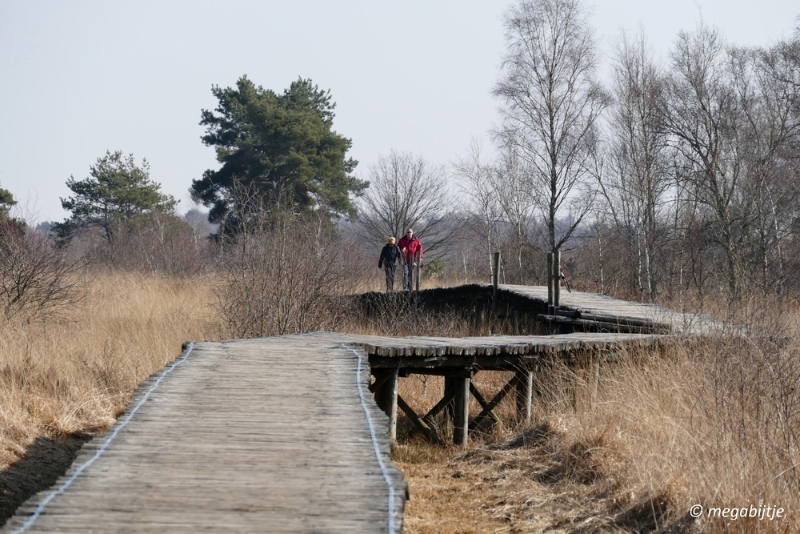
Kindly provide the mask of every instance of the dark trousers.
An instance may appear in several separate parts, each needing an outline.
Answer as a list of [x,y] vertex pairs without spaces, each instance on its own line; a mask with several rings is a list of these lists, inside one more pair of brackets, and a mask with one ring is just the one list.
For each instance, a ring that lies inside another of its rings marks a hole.
[[392,292],[393,290],[395,275],[395,266],[386,264],[384,267],[386,280],[386,292]]
[[403,261],[403,289],[409,291],[413,290],[413,283],[414,261],[411,257],[408,259]]

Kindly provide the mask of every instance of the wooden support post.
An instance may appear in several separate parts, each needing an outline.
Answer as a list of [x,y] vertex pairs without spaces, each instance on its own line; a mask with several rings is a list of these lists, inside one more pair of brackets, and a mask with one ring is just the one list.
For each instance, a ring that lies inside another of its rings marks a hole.
[[494,315],[496,311],[496,298],[499,280],[499,266],[500,252],[493,252],[493,281],[492,304],[492,314]]
[[599,386],[600,378],[600,361],[598,360],[595,364],[595,381],[594,385],[595,393],[596,394]]
[[553,275],[553,253],[547,253],[547,265],[548,297],[548,305],[551,306],[553,305],[554,292]]
[[556,250],[553,254],[553,306],[560,306],[560,277],[561,273],[560,264],[561,253],[560,250]]
[[456,390],[454,414],[454,423],[453,440],[456,445],[465,446],[468,444],[469,401],[471,379],[458,377],[453,379]]
[[516,394],[517,414],[526,422],[530,422],[532,415],[532,402],[533,380],[533,375],[531,371],[527,370],[517,370],[515,383],[517,396]]
[[398,369],[394,369],[390,377],[387,381],[383,388],[386,399],[387,410],[387,414],[389,418],[389,435],[392,444],[396,441],[397,431],[397,417],[398,407],[397,403],[398,383]]
[[599,360],[594,363],[594,382],[592,396],[592,408],[593,410],[597,400],[597,395],[599,386],[600,378],[600,362]]
[[421,256],[416,263],[414,268],[415,272],[415,285],[416,293],[419,293],[420,285],[420,270],[421,260]]
[[444,376],[444,388],[442,401],[445,405],[444,406],[448,420],[452,421],[454,415],[453,408],[453,401],[456,389],[455,388],[455,380],[453,376]]
[[453,421],[455,418],[455,414],[454,410],[456,391],[457,393],[456,382],[458,379],[452,376],[444,376],[444,390],[441,401],[444,405],[444,423],[440,429],[444,434],[444,438],[447,439],[453,428]]
[[376,374],[376,383],[381,382],[380,386],[376,388],[375,395],[375,399],[378,405],[387,415],[389,419],[389,434],[393,443],[396,438],[397,416],[397,400],[398,368],[393,369],[380,370],[383,377],[378,378]]

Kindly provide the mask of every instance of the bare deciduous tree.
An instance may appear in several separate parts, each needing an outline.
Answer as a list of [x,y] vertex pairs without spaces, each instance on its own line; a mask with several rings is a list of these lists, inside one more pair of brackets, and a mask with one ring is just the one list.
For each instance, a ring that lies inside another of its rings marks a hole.
[[[469,154],[452,165],[454,173],[467,199],[467,209],[471,212],[466,225],[481,238],[477,246],[481,252],[481,257],[488,260],[489,273],[493,274],[492,252],[504,249],[517,265],[511,265],[512,277],[523,284],[525,274],[530,271],[525,251],[531,249],[530,231],[537,206],[531,174],[514,146],[504,146],[497,163],[486,162],[482,157],[480,144],[474,140]],[[473,249],[476,245],[473,238],[468,246]]]
[[700,206],[704,206],[715,241],[722,247],[726,257],[726,277],[731,297],[739,295],[745,280],[745,259],[747,231],[752,214],[743,195],[741,154],[738,150],[738,137],[741,133],[741,110],[726,62],[726,51],[722,38],[716,30],[701,24],[694,33],[681,32],[672,55],[674,71],[670,81],[670,103],[668,117],[668,126],[676,141],[675,145],[686,163],[692,192]]
[[334,306],[337,297],[354,291],[360,277],[356,271],[359,258],[355,257],[353,243],[338,241],[334,246],[334,234],[326,217],[315,214],[310,216],[294,215],[279,206],[274,213],[264,209],[265,203],[256,190],[245,188],[236,188],[238,213],[237,219],[246,223],[239,226],[241,232],[227,243],[222,265],[222,283],[217,292],[220,312],[233,337],[255,337],[296,333],[335,327],[343,311]]
[[648,49],[644,34],[640,33],[634,41],[624,34],[619,41],[613,67],[613,103],[610,116],[610,150],[606,172],[599,186],[615,224],[631,247],[636,285],[641,296],[653,303],[656,296],[655,251],[659,223],[664,205],[663,201],[671,182],[668,171],[667,138],[664,125],[663,112],[666,102],[666,89],[664,77]]
[[515,257],[518,283],[525,283],[524,274],[530,270],[525,259],[525,250],[531,248],[530,237],[530,229],[533,222],[538,202],[537,193],[534,181],[534,176],[524,159],[520,156],[518,147],[511,145],[503,147],[499,161],[492,176],[493,186],[502,210],[504,221],[508,224],[509,234],[509,247]]
[[570,224],[562,229],[557,229],[556,220],[573,199],[577,187],[587,182],[589,178],[587,163],[591,156],[596,122],[606,103],[606,97],[594,78],[596,60],[593,36],[580,0],[522,0],[509,10],[505,20],[508,48],[503,64],[503,73],[493,92],[502,102],[503,125],[497,133],[503,144],[515,147],[526,165],[530,167],[548,230],[550,247],[554,252],[565,243],[586,214],[587,205],[580,206],[572,215]]
[[[467,201],[467,209],[473,216],[466,219],[466,225],[472,236],[478,236],[480,240],[470,239],[471,247],[465,246],[461,247],[463,254],[467,254],[472,248],[478,247],[482,260],[488,261],[489,273],[493,275],[493,263],[490,255],[496,250],[498,242],[497,233],[497,221],[500,216],[501,210],[495,185],[495,170],[492,164],[484,160],[480,143],[473,138],[469,153],[453,164],[453,172],[460,190],[465,194]],[[466,272],[467,255],[463,257]]]
[[744,197],[753,209],[752,247],[758,250],[761,277],[765,289],[773,287],[778,294],[782,294],[784,283],[784,256],[780,242],[790,234],[792,220],[797,213],[797,202],[800,197],[800,184],[797,179],[797,156],[792,157],[790,146],[800,141],[800,116],[794,113],[800,103],[800,84],[795,83],[800,77],[800,71],[783,55],[784,45],[779,45],[769,50],[739,48],[729,51],[732,79],[742,115],[740,142],[738,149],[742,160]]
[[434,250],[446,241],[454,229],[453,222],[445,216],[449,202],[446,174],[442,167],[428,163],[421,157],[415,157],[408,153],[399,153],[392,150],[388,156],[381,156],[376,164],[371,167],[369,173],[370,186],[363,198],[359,219],[369,239],[377,244],[382,243],[390,236],[402,236],[406,228],[413,228],[417,236],[423,240],[426,252]]

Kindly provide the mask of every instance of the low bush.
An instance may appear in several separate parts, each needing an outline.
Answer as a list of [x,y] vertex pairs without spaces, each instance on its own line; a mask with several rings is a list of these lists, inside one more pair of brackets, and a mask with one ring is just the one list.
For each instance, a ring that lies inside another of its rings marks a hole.
[[62,250],[51,246],[46,235],[32,230],[24,230],[12,219],[1,219],[0,224],[0,300],[5,318],[20,317],[29,320],[59,312],[76,301],[79,297],[78,262],[68,260]]

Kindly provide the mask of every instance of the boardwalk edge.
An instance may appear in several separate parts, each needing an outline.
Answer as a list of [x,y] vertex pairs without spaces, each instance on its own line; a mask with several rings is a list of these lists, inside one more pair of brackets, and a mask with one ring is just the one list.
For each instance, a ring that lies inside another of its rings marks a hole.
[[[54,491],[67,483],[86,464],[90,462],[97,452],[107,441],[111,436],[127,423],[127,418],[133,408],[137,406],[149,393],[154,384],[173,369],[177,365],[186,359],[193,347],[192,342],[187,342],[182,345],[183,351],[170,362],[144,379],[136,388],[124,412],[118,417],[113,425],[100,434],[94,437],[83,445],[67,471],[57,479],[53,485],[36,493],[18,507],[14,514],[3,527],[0,532],[22,532],[25,524],[36,512],[40,505],[48,499]],[[46,507],[39,515],[46,515]]]

